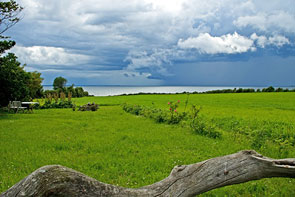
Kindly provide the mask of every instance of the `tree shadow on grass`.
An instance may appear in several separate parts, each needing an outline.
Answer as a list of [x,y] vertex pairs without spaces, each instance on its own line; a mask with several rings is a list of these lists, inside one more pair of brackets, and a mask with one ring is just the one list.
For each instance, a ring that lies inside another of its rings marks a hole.
[[14,113],[10,112],[9,112],[6,110],[0,109],[0,120],[9,119],[14,119],[13,116]]

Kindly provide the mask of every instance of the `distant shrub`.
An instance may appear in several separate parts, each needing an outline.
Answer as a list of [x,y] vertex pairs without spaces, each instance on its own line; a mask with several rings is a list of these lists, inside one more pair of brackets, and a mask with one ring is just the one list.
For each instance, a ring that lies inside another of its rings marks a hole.
[[242,93],[243,92],[246,93],[255,92],[255,90],[251,88],[247,89],[243,89]]
[[171,102],[173,101],[168,102],[169,110],[169,116],[167,122],[170,124],[177,124],[184,119],[185,115],[185,113],[184,112],[180,112],[179,113],[178,108],[180,101],[179,99],[177,102]]
[[[288,89],[279,88],[275,89],[274,87],[270,86],[261,90],[262,89],[256,89],[256,90],[252,88],[247,88],[245,89],[241,88],[235,89],[237,88],[231,89],[214,90],[207,91],[202,93],[210,94],[219,93],[245,93],[262,92],[288,92],[290,91],[295,92],[295,89],[290,90]],[[199,92],[194,92],[194,94],[196,94]]]
[[72,108],[73,104],[71,101],[67,101],[53,102],[52,103],[48,100],[49,101],[45,101],[44,105],[37,106],[36,108],[39,109],[43,109],[58,108]]
[[98,108],[99,110],[99,105],[94,103],[93,101],[93,103],[89,103],[82,106],[80,106],[78,110],[81,111],[97,111]]
[[68,101],[71,101],[72,97],[72,93],[70,91],[68,94]]
[[286,89],[288,88],[284,89],[279,87],[280,88],[275,89],[275,92],[288,92],[293,90]]
[[53,94],[49,93],[46,95],[45,102],[43,105],[35,105],[34,108],[37,109],[42,109],[59,108],[72,108],[74,104],[73,104],[71,100],[66,101],[65,98],[65,94],[61,92],[60,95],[60,99],[59,96],[55,91]]
[[183,120],[185,116],[185,112],[178,112],[177,108],[178,108],[179,101],[174,103],[172,102],[168,102],[169,107],[169,111],[155,108],[137,105],[127,104],[126,103],[122,105],[123,110],[129,113],[136,115],[138,115],[153,119],[154,121],[158,123],[177,124]]
[[236,93],[242,93],[244,91],[242,90],[244,89],[240,88],[236,90]]
[[276,89],[275,92],[283,92],[284,90],[284,89],[279,87],[279,88]]
[[275,91],[274,87],[270,86],[268,88],[264,88],[263,87],[262,92],[274,92]]
[[64,92],[60,92],[60,98],[62,102],[64,102],[66,97],[65,93]]
[[255,92],[255,89],[249,88],[245,89],[241,88],[237,89],[236,88],[232,89],[228,89],[216,90],[207,91],[203,93],[244,93]]
[[65,95],[65,97],[72,98],[80,97],[89,96],[89,93],[86,91],[81,87],[74,87],[74,85],[72,85],[72,86],[60,88],[58,88],[54,90],[46,90],[44,91],[44,95],[48,95],[49,94],[53,95],[54,98],[56,98],[56,94],[57,94],[57,98],[61,93],[64,93]]
[[56,103],[58,102],[59,97],[57,92],[54,92],[53,95],[53,97]]
[[127,112],[135,115],[139,115],[143,113],[142,110],[143,112],[143,108],[139,105],[132,105],[124,104],[123,106],[123,110]]

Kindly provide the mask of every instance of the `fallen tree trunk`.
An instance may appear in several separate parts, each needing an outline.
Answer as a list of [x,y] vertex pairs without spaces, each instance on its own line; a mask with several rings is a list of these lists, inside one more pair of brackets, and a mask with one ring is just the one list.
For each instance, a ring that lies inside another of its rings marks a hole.
[[277,160],[265,157],[251,150],[249,151],[243,151],[230,155],[214,158],[201,162],[195,164],[175,166],[169,176],[161,181],[141,188],[135,189],[125,188],[103,183],[98,181],[72,169],[58,165],[45,166],[38,169],[5,192],[0,195],[1,197],[24,196],[192,196],[203,193],[210,190],[228,185],[236,184],[258,179],[274,177],[286,177],[295,178],[295,158],[291,159],[281,159]]

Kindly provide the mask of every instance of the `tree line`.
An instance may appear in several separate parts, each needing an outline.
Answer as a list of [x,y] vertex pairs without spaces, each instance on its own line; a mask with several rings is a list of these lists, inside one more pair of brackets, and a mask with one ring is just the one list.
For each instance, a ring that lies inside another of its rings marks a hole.
[[219,90],[214,90],[203,92],[204,93],[243,93],[260,92],[295,92],[295,89],[281,88],[282,87],[275,88],[272,86],[268,86],[270,87],[260,89],[246,88],[242,89],[244,88],[225,89]]
[[78,97],[89,96],[89,93],[86,91],[81,87],[74,87],[74,84],[71,84],[73,85],[67,87],[66,84],[67,83],[67,79],[64,78],[60,76],[60,77],[55,78],[53,82],[53,90],[46,90],[43,92],[43,96],[45,96],[49,94],[53,95],[54,94],[60,95],[60,93],[65,93],[67,97],[70,93],[71,95],[71,97]]

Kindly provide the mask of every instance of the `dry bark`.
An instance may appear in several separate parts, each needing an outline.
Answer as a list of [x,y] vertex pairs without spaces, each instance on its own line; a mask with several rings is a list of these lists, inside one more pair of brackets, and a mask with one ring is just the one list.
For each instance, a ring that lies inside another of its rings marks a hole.
[[233,154],[221,157],[214,158],[201,162],[189,165],[183,165],[174,167],[172,171],[168,177],[154,184],[136,189],[125,188],[103,183],[98,181],[72,169],[58,165],[45,166],[38,169],[5,192],[0,195],[1,197],[24,196],[194,196],[210,190],[228,185],[236,184],[258,179],[274,177],[286,177],[295,178],[295,158],[289,159],[281,159],[277,160],[265,157],[251,150],[249,151],[243,151]]

